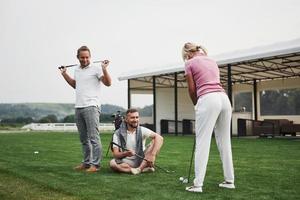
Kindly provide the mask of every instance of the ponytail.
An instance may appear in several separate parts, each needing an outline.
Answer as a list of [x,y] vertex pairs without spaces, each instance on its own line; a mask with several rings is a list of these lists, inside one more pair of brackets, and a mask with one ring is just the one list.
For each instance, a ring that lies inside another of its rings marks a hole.
[[206,55],[207,55],[207,51],[203,46],[199,45],[197,45],[193,43],[187,42],[189,43],[185,43],[182,50],[182,56],[183,60],[186,60],[187,58],[187,54],[190,52],[199,52],[201,49],[201,52],[205,54]]

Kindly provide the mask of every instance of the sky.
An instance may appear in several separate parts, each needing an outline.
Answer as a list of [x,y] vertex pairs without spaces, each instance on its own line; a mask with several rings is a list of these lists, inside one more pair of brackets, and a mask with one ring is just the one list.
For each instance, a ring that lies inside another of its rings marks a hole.
[[[124,72],[171,65],[181,63],[181,48],[185,42],[194,42],[205,46],[211,56],[212,55],[290,40],[300,37],[300,0],[171,0],[90,0],[86,1],[78,0],[0,0],[0,103],[23,103],[34,102],[57,103],[75,103],[75,94],[73,89],[67,85],[57,68],[59,65],[77,64],[76,51],[81,45],[87,45],[91,50],[93,60],[109,59],[111,62],[108,69],[113,82],[111,87],[102,87],[102,103],[107,103],[127,107],[127,82],[118,80],[119,76]],[[148,96],[135,96],[132,101],[134,106],[141,107],[152,103],[152,97]],[[72,69],[67,71],[72,77],[73,71]]]

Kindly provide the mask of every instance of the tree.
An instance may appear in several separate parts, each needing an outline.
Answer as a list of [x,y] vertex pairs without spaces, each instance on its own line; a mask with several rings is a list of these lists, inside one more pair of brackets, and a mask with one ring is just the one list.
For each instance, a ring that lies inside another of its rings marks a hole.
[[16,118],[15,122],[18,123],[26,123],[24,124],[32,123],[34,120],[30,117],[19,117],[17,118]]
[[262,91],[260,96],[261,104],[261,114],[264,115],[299,115],[300,113],[300,100],[299,102],[300,94],[300,89],[296,88],[292,88],[290,89],[274,90],[270,90]]
[[75,115],[73,114],[74,115],[69,115],[67,116],[63,119],[63,123],[75,123]]
[[55,116],[57,115],[47,115],[47,116],[40,119],[39,122],[42,123],[57,123],[58,121],[57,117]]
[[100,122],[103,123],[112,123],[114,119],[112,115],[113,114],[107,114],[101,113],[100,118]]

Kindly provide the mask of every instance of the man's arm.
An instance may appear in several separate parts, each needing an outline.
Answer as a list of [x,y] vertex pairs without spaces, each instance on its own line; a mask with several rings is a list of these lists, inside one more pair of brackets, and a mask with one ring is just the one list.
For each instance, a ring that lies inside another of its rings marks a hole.
[[60,69],[62,75],[69,85],[75,89],[76,87],[76,81],[67,74],[67,69],[65,68],[61,68],[63,69]]
[[121,159],[127,157],[129,157],[135,155],[134,151],[130,150],[128,151],[120,152],[118,147],[114,147],[112,150],[113,156],[114,158]]
[[153,132],[152,132],[150,136],[150,137],[152,140],[152,144],[153,146],[151,152],[144,158],[147,160],[151,163],[155,160],[156,156],[158,153],[160,149],[163,144],[163,137],[157,133]]
[[109,66],[109,62],[110,61],[106,60],[104,61],[103,61],[101,65],[102,67],[103,76],[101,78],[102,83],[107,86],[111,86],[111,78],[107,70],[108,64]]

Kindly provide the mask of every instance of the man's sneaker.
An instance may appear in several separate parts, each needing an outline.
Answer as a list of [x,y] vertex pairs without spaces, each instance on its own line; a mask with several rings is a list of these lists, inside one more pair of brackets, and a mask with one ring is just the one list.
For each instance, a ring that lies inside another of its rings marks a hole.
[[220,183],[219,186],[220,187],[231,189],[235,189],[235,187],[234,183],[223,181],[225,182]]
[[201,193],[202,191],[202,187],[200,186],[189,186],[188,188],[187,186],[185,190],[191,192],[196,192]]
[[100,167],[97,167],[93,165],[92,165],[85,171],[91,173],[98,172],[100,169]]
[[134,175],[140,174],[141,173],[141,169],[139,168],[131,168],[131,173]]
[[74,166],[74,170],[81,171],[88,169],[90,166],[86,164],[83,164],[83,163],[79,165],[75,167]]
[[155,172],[155,168],[151,167],[147,167],[143,169],[142,172]]

